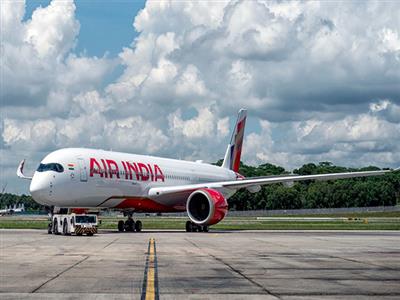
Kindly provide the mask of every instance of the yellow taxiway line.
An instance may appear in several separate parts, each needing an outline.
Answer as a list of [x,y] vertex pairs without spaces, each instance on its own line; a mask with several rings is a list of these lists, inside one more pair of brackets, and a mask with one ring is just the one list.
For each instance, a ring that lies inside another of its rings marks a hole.
[[154,300],[159,299],[157,281],[157,264],[155,244],[155,239],[150,237],[149,243],[147,260],[146,261],[145,274],[142,295],[142,300]]

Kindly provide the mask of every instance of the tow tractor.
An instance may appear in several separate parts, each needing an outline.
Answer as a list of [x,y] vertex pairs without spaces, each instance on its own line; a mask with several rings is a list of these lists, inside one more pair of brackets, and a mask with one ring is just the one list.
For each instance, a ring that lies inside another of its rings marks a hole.
[[93,214],[82,214],[73,213],[69,214],[55,214],[51,216],[51,221],[48,226],[48,234],[59,234],[68,235],[75,234],[79,236],[86,234],[87,236],[91,236],[97,233],[98,225],[98,220],[97,215]]

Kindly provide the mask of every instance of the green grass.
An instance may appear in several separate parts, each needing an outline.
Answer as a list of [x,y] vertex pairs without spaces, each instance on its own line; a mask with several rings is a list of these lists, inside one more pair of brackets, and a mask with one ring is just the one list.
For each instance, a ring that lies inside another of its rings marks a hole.
[[48,223],[48,221],[40,220],[12,220],[8,219],[6,220],[0,219],[0,229],[47,229]]
[[344,213],[324,214],[313,214],[293,215],[276,215],[276,217],[328,217],[344,217],[351,218],[349,217],[356,218],[379,217],[395,217],[400,218],[400,211],[391,211],[387,212],[366,212],[348,213]]
[[[374,219],[368,220],[364,214],[357,214],[350,217],[354,219],[347,220],[319,221],[304,221],[258,220],[254,217],[228,217],[216,225],[212,226],[213,229],[220,230],[400,230],[400,219],[381,219],[375,214],[368,214],[369,217]],[[0,218],[0,228],[15,229],[47,229],[48,222],[46,218],[31,218],[14,216],[12,217],[4,217]],[[184,230],[187,219],[180,217],[144,217],[139,219],[142,221],[144,229],[179,229]],[[102,222],[100,229],[116,229],[118,221],[125,218],[107,217],[101,217]],[[397,215],[384,213],[384,218],[397,218]],[[339,215],[323,215],[329,217],[336,217]]]

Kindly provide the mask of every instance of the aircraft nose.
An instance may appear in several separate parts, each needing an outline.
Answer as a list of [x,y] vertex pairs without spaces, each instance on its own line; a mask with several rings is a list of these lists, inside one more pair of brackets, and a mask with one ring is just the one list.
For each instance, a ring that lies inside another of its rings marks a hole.
[[32,196],[35,201],[43,204],[43,203],[47,202],[49,193],[49,184],[46,179],[42,176],[38,176],[38,174],[35,174],[32,179],[30,186],[30,192]]

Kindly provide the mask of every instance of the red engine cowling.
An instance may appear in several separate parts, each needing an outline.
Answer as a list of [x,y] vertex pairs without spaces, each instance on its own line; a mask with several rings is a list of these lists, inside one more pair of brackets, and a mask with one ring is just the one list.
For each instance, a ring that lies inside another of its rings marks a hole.
[[227,213],[228,209],[228,204],[226,200],[222,194],[218,191],[211,189],[204,188],[194,191],[189,197],[187,201],[186,206],[187,212],[190,219],[194,223],[200,225],[211,225],[215,224],[219,222],[224,218]]

